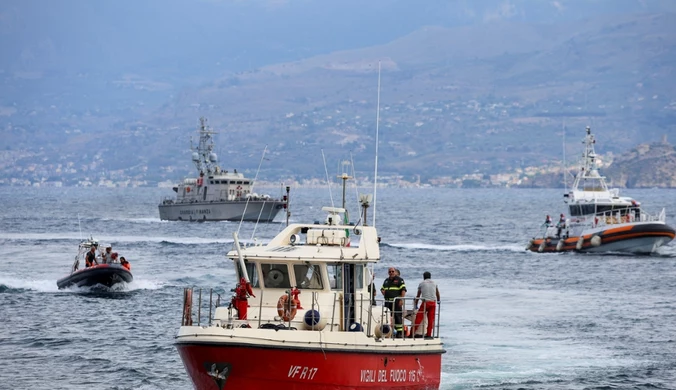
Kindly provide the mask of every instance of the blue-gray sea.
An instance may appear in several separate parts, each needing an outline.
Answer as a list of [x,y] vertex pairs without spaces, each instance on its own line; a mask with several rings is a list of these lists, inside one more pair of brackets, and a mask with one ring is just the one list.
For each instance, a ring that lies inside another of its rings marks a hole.
[[[377,190],[376,205],[368,210],[371,223],[374,212],[382,241],[382,261],[376,268],[376,280],[385,279],[387,266],[398,266],[412,293],[426,269],[439,284],[442,296],[441,333],[447,352],[443,357],[442,389],[676,389],[676,245],[672,242],[654,256],[567,254],[538,254],[525,251],[526,244],[536,233],[545,215],[563,212],[563,190],[488,189],[388,188]],[[172,194],[170,188],[2,188],[0,197],[0,389],[188,389],[192,386],[173,344],[181,320],[182,288],[189,286],[214,288],[225,294],[235,284],[234,268],[224,255],[230,250],[237,223],[160,222],[157,207],[161,198]],[[57,290],[56,280],[69,272],[80,238],[92,235],[131,261],[135,281],[114,291],[83,289]],[[291,221],[323,220],[322,206],[339,205],[339,189],[333,185],[333,195],[326,189],[291,189]],[[676,190],[624,190],[622,194],[638,198],[649,211],[658,212],[666,206],[668,223],[676,224]],[[239,233],[242,239],[263,241],[272,237],[285,225],[284,215],[277,216],[277,223],[258,225],[244,222]],[[348,190],[348,208],[358,215],[355,189]],[[279,189],[268,189],[270,195],[279,195]]]

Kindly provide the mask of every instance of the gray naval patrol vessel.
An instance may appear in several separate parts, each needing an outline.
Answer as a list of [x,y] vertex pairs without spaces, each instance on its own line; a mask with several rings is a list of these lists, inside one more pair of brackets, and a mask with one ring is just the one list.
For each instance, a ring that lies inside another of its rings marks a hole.
[[194,147],[191,139],[192,160],[197,169],[198,176],[194,178],[186,178],[172,189],[176,192],[175,198],[165,197],[159,205],[160,220],[177,221],[238,221],[271,222],[285,205],[283,200],[273,198],[264,194],[260,195],[253,192],[254,181],[245,177],[235,169],[232,173],[221,169],[217,164],[217,156],[213,151],[214,145],[212,135],[216,134],[207,126],[205,118],[200,118],[199,141],[198,146]]

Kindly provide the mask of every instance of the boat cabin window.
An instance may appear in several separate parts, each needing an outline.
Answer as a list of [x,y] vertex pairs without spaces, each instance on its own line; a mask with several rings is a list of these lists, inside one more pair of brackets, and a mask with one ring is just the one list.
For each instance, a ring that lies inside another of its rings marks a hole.
[[294,271],[296,282],[297,288],[304,289],[323,289],[323,279],[320,266],[312,264],[302,264],[298,265],[294,265]]
[[572,205],[569,207],[570,213],[571,216],[575,216],[592,215],[596,213],[596,206],[593,204],[590,204],[586,205]]
[[[245,266],[247,271],[248,276],[250,280],[251,286],[255,288],[259,288],[260,284],[256,264],[254,263],[245,262]],[[243,275],[238,262],[237,266],[238,282]]]
[[609,214],[619,212],[622,216],[630,212],[629,206],[625,205],[601,205],[589,204],[587,205],[572,205],[569,207],[570,215],[573,216],[578,216],[600,214]]
[[[343,264],[329,264],[327,267],[328,277],[329,275],[330,286],[332,290],[342,290],[343,286],[343,278],[342,274],[343,268]],[[364,285],[364,265],[355,265],[355,277],[356,289],[362,289]]]
[[342,264],[329,264],[327,268],[328,276],[330,284],[330,288],[333,290],[342,290],[342,283],[343,285],[342,276]]
[[364,282],[363,284],[364,278],[364,266],[362,265],[356,265],[355,268],[355,273],[356,289],[362,289],[364,286]]
[[287,264],[261,264],[261,270],[263,277],[265,287],[270,288],[291,288],[289,273]]
[[583,180],[580,186],[581,187],[583,191],[604,191],[606,190],[603,185],[600,179],[596,178],[591,178],[593,179],[587,179]]

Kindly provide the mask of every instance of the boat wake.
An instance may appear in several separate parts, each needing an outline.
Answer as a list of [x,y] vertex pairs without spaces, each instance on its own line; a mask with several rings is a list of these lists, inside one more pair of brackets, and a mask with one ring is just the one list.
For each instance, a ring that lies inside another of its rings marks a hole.
[[0,277],[0,293],[19,293],[27,291],[50,292],[60,292],[54,280],[46,280],[24,279],[8,276]]
[[454,252],[502,252],[506,251],[513,252],[523,252],[524,250],[523,246],[515,244],[496,245],[474,244],[434,245],[436,244],[412,243],[392,243],[388,244],[381,244],[381,246],[387,246],[395,248],[447,252],[447,251]]
[[85,293],[95,291],[120,292],[129,292],[141,290],[157,290],[163,288],[166,284],[166,282],[151,280],[135,280],[130,283],[121,283],[108,287],[99,285],[90,287],[78,287],[74,286],[64,289],[59,290],[54,280],[44,279],[37,280],[33,279],[26,279],[5,276],[0,278],[0,293],[20,293],[28,291],[44,292],[51,293]]

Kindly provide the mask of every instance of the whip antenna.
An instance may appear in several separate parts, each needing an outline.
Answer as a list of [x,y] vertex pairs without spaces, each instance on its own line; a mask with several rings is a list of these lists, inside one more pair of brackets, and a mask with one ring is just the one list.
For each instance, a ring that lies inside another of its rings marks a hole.
[[325,171],[327,182],[331,203],[331,207],[334,207],[334,201],[332,195],[330,181],[326,163],[325,157],[323,149],[321,149],[322,156],[324,164]]
[[378,65],[378,76],[377,99],[377,104],[376,127],[376,134],[375,157],[375,164],[374,183],[373,206],[373,221],[372,226],[376,227],[375,226],[376,222],[376,212],[377,184],[378,160],[379,131],[379,114],[380,96],[381,74],[381,63],[379,60]]

